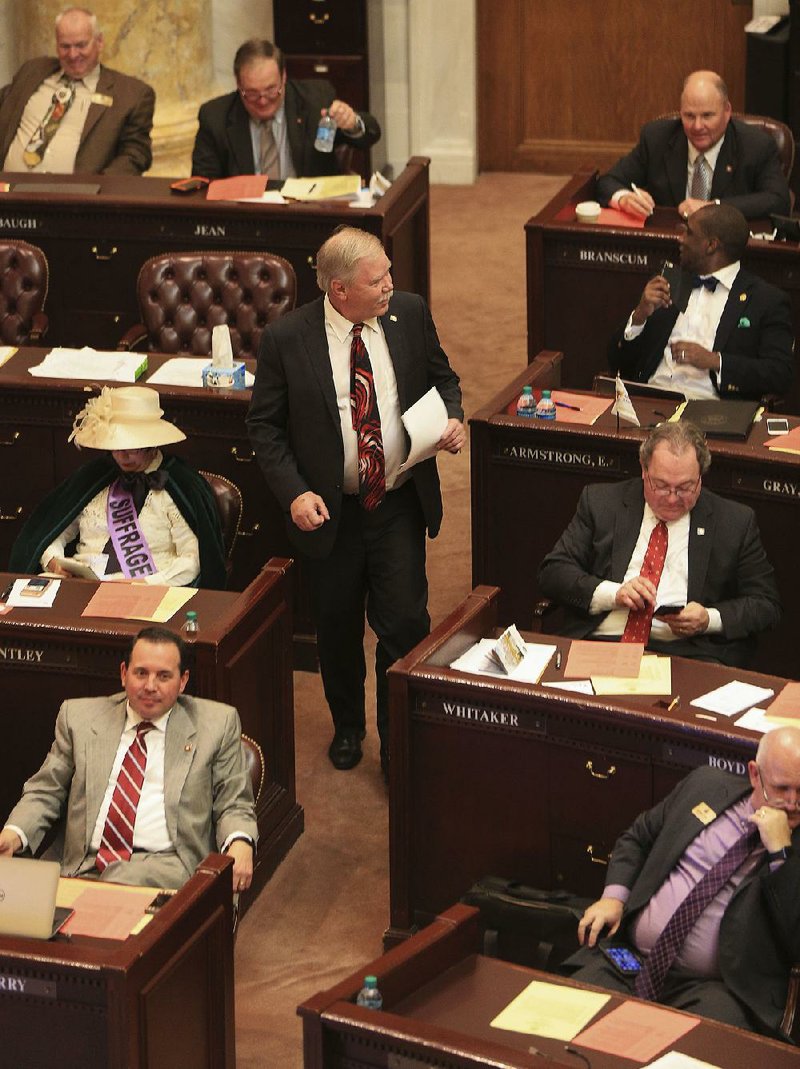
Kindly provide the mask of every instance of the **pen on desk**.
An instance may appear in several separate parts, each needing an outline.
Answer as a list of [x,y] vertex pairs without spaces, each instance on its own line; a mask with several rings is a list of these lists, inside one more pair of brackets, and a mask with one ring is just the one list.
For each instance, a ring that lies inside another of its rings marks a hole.
[[315,189],[317,185],[316,181],[309,187],[308,192],[309,194],[313,192]]
[[557,649],[555,656],[555,668],[560,670],[562,661],[562,655],[560,649]]
[[0,602],[6,602],[10,596],[13,590],[14,582],[13,584],[13,580],[5,589],[0,596]]
[[717,717],[707,714],[700,712],[696,712],[694,715],[699,718],[706,720],[715,722],[717,721]]
[[560,407],[576,411],[581,411],[581,407],[560,401],[555,401],[554,403],[556,407]]
[[669,704],[666,711],[671,711],[675,708],[680,704],[680,695],[676,695]]

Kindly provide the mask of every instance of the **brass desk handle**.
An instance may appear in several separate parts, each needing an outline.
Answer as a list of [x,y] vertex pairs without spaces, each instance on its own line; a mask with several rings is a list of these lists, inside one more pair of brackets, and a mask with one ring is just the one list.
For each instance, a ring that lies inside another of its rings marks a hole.
[[21,432],[15,430],[9,439],[0,440],[0,446],[11,446],[15,445],[21,436]]
[[237,533],[237,537],[244,538],[254,537],[260,530],[260,523],[256,522],[250,530],[240,529]]
[[250,463],[254,460],[255,454],[251,449],[249,456],[239,456],[238,450],[238,446],[235,445],[231,447],[231,454],[237,463]]
[[119,249],[115,246],[111,246],[109,253],[101,253],[97,245],[92,245],[91,250],[97,261],[110,261],[117,253]]
[[589,856],[591,863],[608,867],[608,858],[595,857],[593,853],[593,844],[588,844],[586,850],[586,852]]
[[326,12],[323,15],[319,16],[311,12],[308,17],[311,22],[316,25],[323,25],[329,21],[330,14]]
[[0,521],[5,522],[14,522],[21,518],[24,509],[20,506],[16,510],[16,514],[10,514],[0,513]]
[[586,762],[586,769],[592,777],[592,778],[606,780],[610,778],[616,774],[616,767],[613,765],[609,766],[606,773],[595,772],[593,768],[593,763],[591,759]]

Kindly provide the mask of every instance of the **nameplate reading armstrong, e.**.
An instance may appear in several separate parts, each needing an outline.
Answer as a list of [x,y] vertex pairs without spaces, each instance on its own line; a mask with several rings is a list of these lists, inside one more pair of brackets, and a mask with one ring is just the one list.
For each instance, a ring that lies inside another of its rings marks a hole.
[[550,447],[529,445],[520,443],[502,444],[495,454],[497,458],[511,460],[527,464],[585,470],[620,472],[620,457],[584,450],[557,449]]

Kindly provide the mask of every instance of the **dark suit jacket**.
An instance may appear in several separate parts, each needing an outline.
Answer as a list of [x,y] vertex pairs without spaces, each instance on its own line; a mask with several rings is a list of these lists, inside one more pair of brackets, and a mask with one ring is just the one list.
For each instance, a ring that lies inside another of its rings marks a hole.
[[[190,875],[209,852],[220,849],[226,838],[237,830],[257,840],[251,783],[242,753],[240,721],[235,708],[217,702],[180,695],[167,723],[164,754],[166,823],[177,854]],[[32,850],[36,851],[46,831],[59,819],[66,802],[67,812],[62,872],[72,876],[86,863],[92,835],[108,783],[126,718],[125,693],[108,696],[64,701],[57,717],[54,743],[41,769],[25,783],[22,797],[6,821],[24,830]]]
[[[201,106],[199,113],[199,126],[192,157],[192,174],[214,179],[256,172],[248,116],[239,93],[235,91],[211,100]],[[329,106],[336,96],[334,88],[327,80],[288,80],[286,84],[285,109],[290,152],[297,176],[314,176],[338,173],[335,154],[316,151],[314,144],[321,109]],[[367,112],[359,112],[365,126],[365,134],[359,138],[346,138],[341,130],[337,130],[336,143],[346,142],[357,148],[367,149],[380,138],[381,131],[377,120]]]
[[[783,395],[788,392],[795,375],[794,334],[788,294],[745,270],[739,269],[721,317],[714,342],[714,350],[722,353],[722,382],[715,373],[710,373],[711,379],[720,396],[757,400],[768,393]],[[679,313],[676,306],[656,310],[648,319],[638,337],[631,341],[624,341],[625,323],[612,338],[608,354],[610,368],[627,379],[645,382],[655,373]]]
[[[773,571],[764,552],[753,510],[703,489],[691,514],[688,553],[688,599],[720,611],[723,633],[669,642],[669,651],[682,656],[708,657],[734,665],[746,662],[756,634],[778,624],[780,617],[780,603]],[[587,638],[604,617],[588,613],[594,591],[602,580],[622,582],[639,534],[645,507],[641,477],[613,484],[592,484],[583,489],[576,514],[552,551],[543,559],[537,578],[544,595],[565,606],[566,616],[562,633],[574,638]]]
[[[714,172],[709,199],[719,199],[739,209],[746,218],[767,217],[770,213],[789,214],[790,206],[788,183],[782,172],[776,144],[770,135],[733,117],[728,125]],[[688,142],[679,117],[651,121],[642,128],[639,142],[629,154],[619,160],[609,172],[598,179],[596,196],[605,205],[618,189],[631,187],[633,183],[647,190],[659,206],[678,206],[686,197],[688,158]]]
[[[324,305],[322,297],[269,324],[262,333],[255,383],[247,423],[253,447],[267,483],[287,514],[294,499],[309,490],[321,495],[330,513],[330,520],[313,532],[301,532],[287,515],[289,534],[296,547],[311,557],[324,558],[333,547],[341,510],[344,454],[337,400],[324,323]],[[459,381],[442,349],[428,308],[421,296],[395,291],[386,314],[380,318],[395,373],[400,410],[404,412],[434,385],[441,395],[450,418],[463,419]],[[411,468],[430,537],[437,535],[443,512],[435,458]]]
[[[93,103],[88,110],[75,162],[75,173],[113,173],[139,175],[150,167],[152,160],[151,132],[156,95],[153,89],[144,82],[101,65],[96,93],[113,98],[110,106]],[[61,67],[57,58],[39,57],[23,64],[11,83],[0,90],[0,166],[16,134],[23,111],[30,97],[44,79]]]
[[[772,874],[765,856],[762,865],[738,886],[720,925],[719,966],[724,984],[771,1030],[776,1032],[782,1016],[791,965],[800,959],[800,856],[790,857]],[[622,885],[630,889],[619,937],[624,939],[633,919],[661,886],[692,841],[705,826],[691,811],[704,801],[718,816],[752,790],[748,781],[720,770],[704,767],[692,771],[662,802],[638,817],[616,842],[609,865],[605,886]],[[585,965],[594,952],[584,948],[570,959],[570,965]],[[793,832],[794,849],[800,850],[800,827]]]

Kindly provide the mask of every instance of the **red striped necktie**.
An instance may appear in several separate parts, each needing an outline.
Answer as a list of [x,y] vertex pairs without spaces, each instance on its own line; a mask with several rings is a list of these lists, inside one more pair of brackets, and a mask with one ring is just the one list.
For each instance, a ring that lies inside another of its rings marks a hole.
[[[659,583],[666,557],[668,542],[668,531],[664,521],[659,521],[651,533],[644,559],[639,576],[649,579],[657,589]],[[648,643],[654,608],[653,604],[647,604],[645,608],[640,610],[630,610],[624,631],[621,637],[622,642]]]
[[361,335],[364,323],[355,323],[352,328],[352,337],[350,358],[351,404],[352,427],[357,434],[359,491],[362,507],[367,511],[372,511],[380,505],[385,495],[385,464],[380,419],[372,368],[367,350]]
[[150,721],[141,721],[136,727],[136,734],[124,756],[110,804],[95,864],[100,873],[113,861],[129,861],[133,851],[133,840],[136,815],[144,780],[147,761],[146,733],[155,726]]

